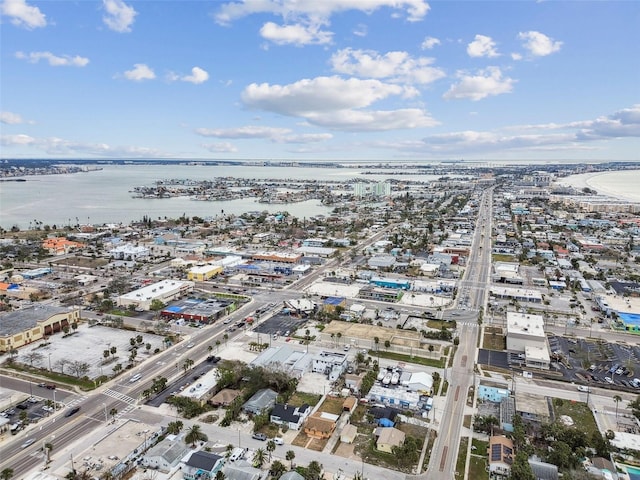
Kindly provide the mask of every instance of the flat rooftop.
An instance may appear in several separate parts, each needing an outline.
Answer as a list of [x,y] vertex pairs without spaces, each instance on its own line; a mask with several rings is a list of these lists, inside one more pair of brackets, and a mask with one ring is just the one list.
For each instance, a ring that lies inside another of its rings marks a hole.
[[72,307],[58,307],[40,304],[6,313],[0,316],[0,336],[12,335],[29,329],[35,327],[38,321],[44,320],[58,314],[65,314],[75,309]]

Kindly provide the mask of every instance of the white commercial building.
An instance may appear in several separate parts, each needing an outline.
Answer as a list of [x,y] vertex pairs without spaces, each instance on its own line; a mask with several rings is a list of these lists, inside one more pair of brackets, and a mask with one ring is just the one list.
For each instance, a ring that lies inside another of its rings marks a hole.
[[172,301],[181,297],[193,291],[194,287],[194,282],[167,279],[138,289],[118,297],[118,306],[127,307],[132,304],[138,309],[149,310],[153,301],[157,300],[161,301],[165,305]]
[[544,331],[544,320],[542,316],[515,312],[507,312],[507,351],[511,353],[517,353],[524,356],[526,366],[534,368],[548,369],[550,364],[550,358],[548,345],[546,335]]

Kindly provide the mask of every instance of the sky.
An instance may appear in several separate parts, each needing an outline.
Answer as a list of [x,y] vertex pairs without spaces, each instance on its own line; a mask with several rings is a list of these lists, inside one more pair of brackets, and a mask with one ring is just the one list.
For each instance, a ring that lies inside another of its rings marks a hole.
[[572,161],[640,161],[640,1],[568,1],[282,0],[144,0],[90,0],[64,1],[0,0],[0,158],[141,158],[262,160],[425,161],[457,160]]

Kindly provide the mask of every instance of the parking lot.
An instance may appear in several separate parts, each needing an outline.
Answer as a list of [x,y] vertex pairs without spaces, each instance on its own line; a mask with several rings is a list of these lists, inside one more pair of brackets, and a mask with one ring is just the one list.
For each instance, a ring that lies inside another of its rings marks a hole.
[[[101,375],[112,375],[113,368],[117,363],[126,364],[132,347],[130,341],[138,335],[142,335],[142,342],[137,344],[137,360],[145,360],[158,348],[163,348],[163,337],[153,334],[128,331],[98,325],[91,327],[86,324],[80,324],[75,334],[64,337],[60,334],[49,337],[45,346],[42,342],[36,342],[21,349],[17,360],[21,363],[59,372],[63,371],[68,374],[73,374],[70,370],[70,363],[76,361],[87,363],[89,370],[84,374],[91,378],[96,378]],[[105,359],[104,351],[116,347],[116,354]],[[150,348],[145,348],[148,343]]]
[[[16,434],[29,423],[36,423],[41,419],[53,414],[55,410],[53,402],[45,399],[38,396],[38,390],[45,388],[33,385],[33,395],[22,401],[8,408],[0,413],[1,416],[8,420],[9,424],[9,428],[12,434]],[[63,404],[58,404],[56,409],[64,408]]]
[[284,336],[295,335],[296,330],[304,325],[307,320],[294,317],[284,314],[277,314],[262,322],[253,329],[257,333]]
[[606,342],[601,340],[565,337],[551,335],[549,339],[550,350],[558,365],[560,371],[571,381],[577,380],[581,382],[599,384],[603,386],[609,385],[623,388],[632,391],[636,390],[632,383],[635,378],[640,377],[640,346]]
[[[549,335],[548,340],[551,357],[551,368],[549,372],[539,372],[539,374],[548,374],[556,377],[560,374],[564,380],[581,384],[588,384],[625,390],[631,392],[640,392],[640,380],[637,383],[639,387],[635,386],[635,378],[640,378],[640,346],[621,343],[606,342],[600,339],[589,339],[555,335]],[[477,363],[507,370],[527,370],[524,359],[518,355],[500,351],[480,349]]]

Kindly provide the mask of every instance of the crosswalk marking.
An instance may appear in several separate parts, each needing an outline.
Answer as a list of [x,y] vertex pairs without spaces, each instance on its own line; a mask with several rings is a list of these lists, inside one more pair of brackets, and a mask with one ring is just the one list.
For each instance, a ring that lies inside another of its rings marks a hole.
[[103,392],[103,394],[129,404],[129,405],[133,405],[137,403],[135,399],[127,395],[117,391],[111,389],[107,389]]

